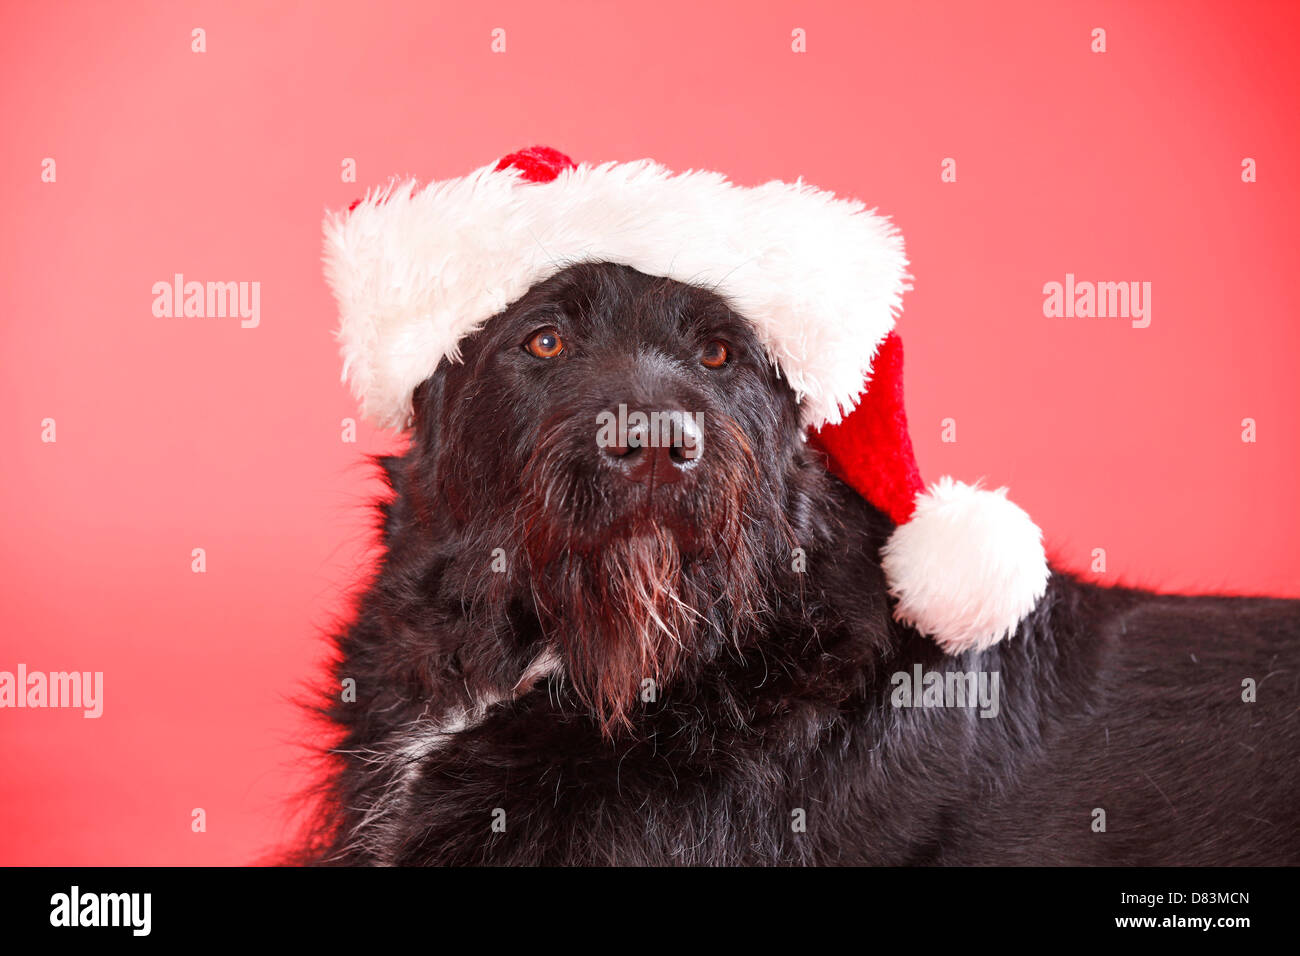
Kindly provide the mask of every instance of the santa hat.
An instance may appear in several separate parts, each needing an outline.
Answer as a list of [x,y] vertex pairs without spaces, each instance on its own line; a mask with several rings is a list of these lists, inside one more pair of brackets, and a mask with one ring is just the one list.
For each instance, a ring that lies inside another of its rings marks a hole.
[[607,261],[714,290],[753,323],[773,363],[797,395],[803,417],[837,474],[898,525],[881,552],[896,617],[932,637],[949,653],[988,647],[1013,632],[1045,592],[1048,570],[1039,530],[1004,494],[944,479],[925,489],[911,447],[903,405],[901,339],[892,331],[908,281],[902,238],[891,223],[858,203],[794,182],[739,188],[717,172],[673,173],[652,161],[577,165],[557,150],[534,146],[459,178],[419,186],[410,179],[381,188],[325,222],[324,271],[339,304],[343,371],[368,418],[379,426],[404,426],[410,417],[412,392],[445,359],[458,361],[460,342],[536,284],[578,261]]

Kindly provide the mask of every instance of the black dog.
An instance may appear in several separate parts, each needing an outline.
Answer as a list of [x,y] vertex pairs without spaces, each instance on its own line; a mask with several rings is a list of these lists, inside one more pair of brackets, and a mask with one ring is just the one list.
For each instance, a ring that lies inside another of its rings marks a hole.
[[[353,626],[342,635],[326,715],[342,730],[319,818],[303,858],[326,864],[1300,864],[1300,666],[1300,601],[1168,596],[1098,587],[1055,572],[1046,596],[1013,636],[985,652],[945,658],[932,641],[893,620],[878,553],[894,525],[831,474],[815,447],[803,441],[795,396],[773,370],[747,321],[711,292],[610,264],[575,265],[537,286],[464,343],[463,363],[446,363],[417,390],[410,451],[382,461],[394,494],[382,507],[385,556]],[[596,441],[598,417],[619,408],[667,412],[672,441]],[[927,706],[915,676],[970,673],[947,686],[983,693],[979,706]],[[351,677],[356,700],[337,691]]]

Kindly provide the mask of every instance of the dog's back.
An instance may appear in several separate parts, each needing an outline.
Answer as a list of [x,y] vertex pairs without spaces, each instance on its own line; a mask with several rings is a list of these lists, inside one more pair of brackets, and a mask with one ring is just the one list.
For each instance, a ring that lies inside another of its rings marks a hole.
[[[939,858],[945,862],[1149,864],[1180,865],[1297,863],[1300,859],[1300,810],[1294,797],[1300,766],[1300,602],[1274,599],[1167,596],[1057,582],[1052,591],[1050,633],[1003,647],[1005,709],[1035,697],[1036,728],[1025,728],[1031,754],[997,794],[990,794],[966,826],[956,825]],[[1032,689],[1015,685],[1028,677],[1036,683]]]

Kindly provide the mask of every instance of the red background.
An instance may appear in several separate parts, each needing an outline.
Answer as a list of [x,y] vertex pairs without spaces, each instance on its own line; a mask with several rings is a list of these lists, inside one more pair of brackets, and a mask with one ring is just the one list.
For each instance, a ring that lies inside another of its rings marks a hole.
[[[1004,483],[1044,529],[1058,564],[1088,571],[1093,547],[1107,550],[1106,579],[1154,586],[1300,595],[1298,449],[1300,74],[1293,59],[1299,17],[1295,3],[666,3],[618,9],[609,4],[9,3],[0,32],[3,336],[0,351],[0,670],[103,670],[106,708],[98,721],[67,710],[0,710],[0,863],[243,863],[291,833],[288,797],[308,779],[299,759],[308,731],[289,699],[318,672],[330,628],[369,557],[369,500],[378,489],[363,456],[398,443],[363,427],[356,445],[340,441],[340,421],[356,412],[338,377],[333,306],[319,271],[320,217],[395,173],[453,177],[523,145],[549,142],[583,161],[653,157],[675,168],[714,167],[747,184],[794,176],[881,207],[905,232],[916,281],[900,325],[908,350],[908,405],[922,473]],[[1070,272],[1082,279],[1152,282],[1152,326],[1134,330],[1125,319],[1045,319],[1042,286]],[[262,322],[153,317],[151,286],[179,272],[196,281],[260,281]],[[1242,158],[1258,160],[1258,183],[1241,182]],[[1108,52],[1090,52],[1092,28],[1106,28]],[[1258,442],[1241,442],[1242,418],[1257,419]],[[340,181],[344,157],[358,161],[358,183]],[[191,53],[192,28],[207,30],[207,53]],[[956,419],[957,443],[940,442],[940,421]],[[190,572],[194,547],[207,549],[207,573]],[[807,53],[790,52],[793,28],[807,30]],[[506,29],[507,52],[490,52],[492,28]],[[956,159],[958,182],[940,182],[943,158]],[[207,832],[191,833],[192,808],[207,810]],[[57,160],[57,183],[40,181],[43,158]],[[40,441],[44,418],[57,420],[57,443]]]

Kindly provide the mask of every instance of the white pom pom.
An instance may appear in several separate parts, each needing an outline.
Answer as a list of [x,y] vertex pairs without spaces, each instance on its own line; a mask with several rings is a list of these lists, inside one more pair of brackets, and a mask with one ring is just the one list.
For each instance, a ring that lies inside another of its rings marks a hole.
[[1040,530],[1023,510],[1006,498],[1006,488],[989,491],[945,477],[917,497],[914,516],[896,529],[882,550],[882,562],[892,595],[898,600],[894,617],[933,637],[947,653],[956,654],[969,649],[983,650],[1010,635],[1045,593],[1049,572]]

